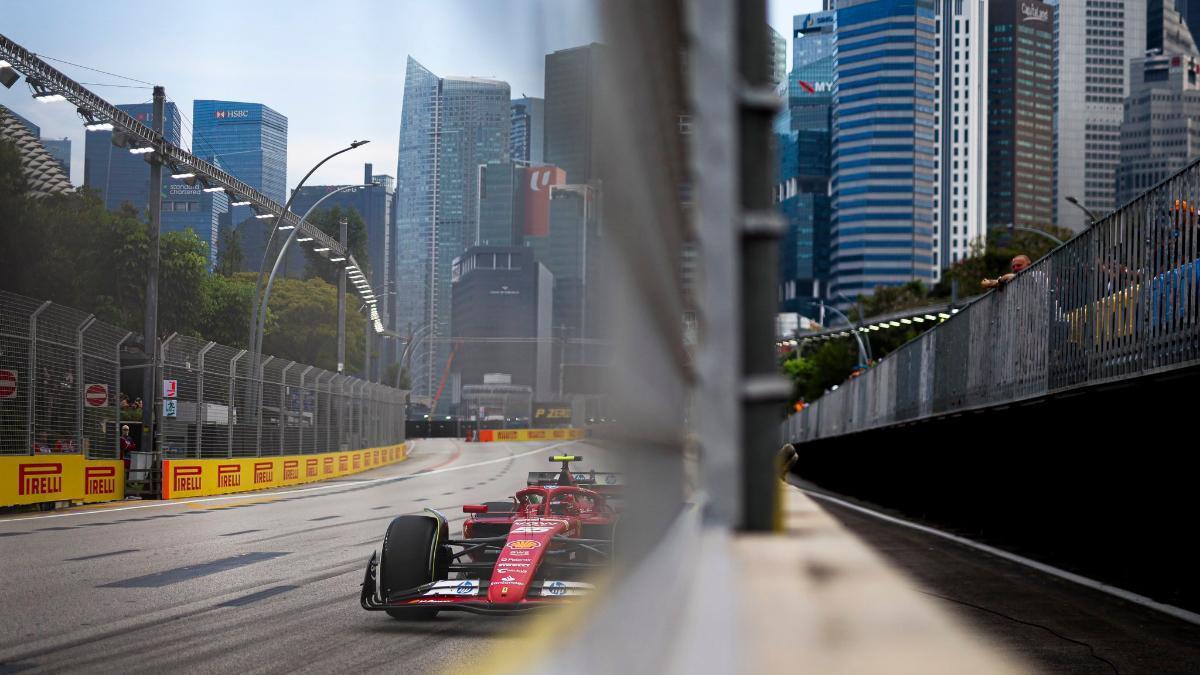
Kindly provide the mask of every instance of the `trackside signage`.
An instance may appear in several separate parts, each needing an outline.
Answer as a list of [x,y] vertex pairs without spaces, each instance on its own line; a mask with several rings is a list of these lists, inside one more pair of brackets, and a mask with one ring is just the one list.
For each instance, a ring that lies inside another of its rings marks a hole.
[[163,499],[171,499],[226,494],[297,485],[350,474],[400,461],[406,458],[405,444],[377,448],[310,455],[266,458],[192,460],[163,460]]
[[517,429],[495,430],[479,430],[479,442],[511,442],[557,440],[573,440],[583,438],[585,434],[583,429],[571,428],[563,429]]
[[78,455],[45,455],[37,457],[0,457],[0,506],[8,506],[59,501],[99,502],[124,498],[124,470],[122,462],[115,460],[88,460]]

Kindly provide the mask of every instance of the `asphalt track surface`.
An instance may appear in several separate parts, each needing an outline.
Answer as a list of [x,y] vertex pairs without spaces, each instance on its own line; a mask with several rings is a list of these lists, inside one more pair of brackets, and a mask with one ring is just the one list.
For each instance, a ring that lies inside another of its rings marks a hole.
[[450,518],[452,533],[460,533],[463,503],[502,499],[524,486],[528,470],[549,470],[548,454],[580,443],[470,443],[441,439],[415,441],[407,461],[336,480],[258,493],[172,502],[131,502],[48,513],[12,515],[0,519],[0,672],[336,672],[359,671],[426,672],[466,667],[479,655],[513,637],[524,619],[444,613],[432,621],[401,621],[359,608],[358,596],[365,566],[391,518],[433,506]]
[[[919,588],[975,632],[1003,650],[1011,652],[1043,673],[1200,673],[1200,626],[931,534],[911,529],[826,501],[819,501],[819,505],[878,553],[909,576]],[[858,504],[875,510],[886,511],[874,505]]]

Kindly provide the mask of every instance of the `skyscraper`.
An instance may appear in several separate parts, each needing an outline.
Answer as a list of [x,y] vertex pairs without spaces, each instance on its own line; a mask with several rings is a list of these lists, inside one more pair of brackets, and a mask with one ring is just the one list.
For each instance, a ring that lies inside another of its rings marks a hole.
[[767,30],[769,34],[771,65],[770,63],[772,81],[777,87],[786,81],[787,73],[787,44],[783,36],[772,28],[768,26]]
[[[119,209],[123,203],[130,203],[138,212],[140,217],[144,218],[148,207],[150,191],[150,168],[143,156],[130,154],[126,148],[117,147],[112,144],[113,131],[88,131],[86,135],[85,150],[84,185],[96,191],[109,210]],[[164,136],[168,142],[179,145],[181,137],[181,118],[175,103],[167,102],[165,107]],[[153,103],[120,105],[116,106],[147,126],[153,127]]]
[[940,34],[935,42],[938,49],[936,71],[938,100],[934,106],[936,122],[935,142],[938,146],[938,158],[935,162],[936,183],[933,196],[934,279],[939,278],[942,270],[969,256],[972,248],[984,246],[987,218],[987,127],[988,45],[986,0],[938,0],[938,20]]
[[1192,22],[1200,24],[1200,3],[1192,0],[1150,0],[1147,4],[1147,18],[1146,23],[1147,33],[1146,52],[1157,50],[1158,55],[1200,56],[1195,39],[1194,28],[1190,26],[1181,10],[1190,11]]
[[72,144],[70,139],[65,137],[61,139],[50,139],[42,138],[42,143],[51,154],[60,164],[69,177],[70,173],[71,159],[71,152]]
[[[507,82],[467,77],[438,77],[409,56],[407,63],[398,157],[395,220],[399,247],[396,315],[401,332],[429,325],[429,341],[420,363],[414,362],[413,385],[415,395],[432,397],[450,354],[449,344],[441,340],[450,337],[451,303],[450,273],[453,259],[474,243],[477,232],[477,194],[480,165],[493,161],[508,161],[511,125],[510,90]],[[438,403],[444,411],[448,402]]]
[[1121,160],[1117,175],[1118,203],[1122,204],[1138,196],[1200,156],[1200,135],[1196,132],[1200,121],[1200,58],[1175,54],[1149,56],[1134,60],[1131,67],[1131,91],[1125,105],[1125,116],[1121,131]]
[[[218,163],[223,169],[281,205],[287,201],[286,177],[288,122],[286,117],[263,104],[214,100],[195,100],[193,107],[193,153],[202,159]],[[233,207],[231,214],[232,225],[240,229],[244,256],[247,264],[256,269],[263,255],[267,235],[273,225],[268,221],[255,220],[249,207]],[[298,248],[288,254],[285,273],[293,277],[303,271],[303,254]]]
[[877,286],[902,284],[912,280],[932,282],[936,274],[933,242],[934,196],[937,183],[938,119],[938,4],[933,0],[846,0],[837,3],[837,55],[834,97],[833,180],[834,216],[831,269],[835,289],[849,296],[872,293]]
[[510,156],[513,161],[522,161],[528,164],[542,164],[544,159],[544,130],[545,100],[540,98],[525,97],[511,101],[511,115]]
[[1054,225],[1054,112],[1056,89],[1054,46],[1054,6],[1033,0],[991,0],[988,39],[988,209],[987,222],[989,227]]
[[788,224],[781,244],[779,290],[781,312],[808,312],[816,300],[824,298],[828,290],[831,213],[830,184],[832,172],[831,153],[831,122],[836,12],[825,11],[793,17],[793,68],[788,79],[786,108],[776,121],[777,146],[780,154],[776,198]]
[[1120,129],[1124,115],[1124,99],[1128,94],[1129,63],[1132,59],[1142,57],[1146,46],[1146,2],[1142,0],[1106,0],[1102,2],[1083,0],[1060,0],[1057,14],[1058,76],[1056,157],[1057,163],[1056,204],[1058,226],[1080,231],[1088,225],[1088,217],[1066,199],[1074,196],[1099,217],[1116,207],[1116,171],[1120,156]]
[[554,52],[545,56],[545,163],[559,167],[567,171],[567,181],[576,184],[584,184],[598,176],[598,155],[596,151],[598,126],[595,120],[599,113],[601,86],[608,47],[597,43]]

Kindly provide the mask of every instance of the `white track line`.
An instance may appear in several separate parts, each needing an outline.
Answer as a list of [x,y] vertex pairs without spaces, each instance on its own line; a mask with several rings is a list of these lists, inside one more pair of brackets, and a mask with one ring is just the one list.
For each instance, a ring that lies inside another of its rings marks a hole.
[[73,511],[57,514],[52,514],[0,520],[0,525],[43,519],[91,515],[100,515],[131,510],[177,506],[188,504],[273,497],[294,494],[328,490],[355,488],[376,483],[383,483],[429,476],[503,462],[541,452],[572,443],[577,441],[565,441],[525,452],[465,465],[448,467],[425,472],[356,481],[352,483],[340,483],[276,492],[262,492],[252,491],[231,495],[183,500],[170,500],[147,504],[114,508]]
[[802,488],[797,488],[811,497],[832,503],[884,521],[919,531],[958,543],[1091,589],[1099,591],[1150,609],[1155,610],[1196,625],[1200,625],[1200,614],[1172,605],[1156,601],[1148,597],[1086,577],[1000,549],[956,535],[881,513],[822,493]]

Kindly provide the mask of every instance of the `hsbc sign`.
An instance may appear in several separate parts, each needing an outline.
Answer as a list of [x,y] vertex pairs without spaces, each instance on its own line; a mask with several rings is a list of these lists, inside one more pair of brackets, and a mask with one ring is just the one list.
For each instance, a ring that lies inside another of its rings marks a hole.
[[249,110],[219,110],[214,113],[216,119],[230,119],[247,118],[251,115]]

